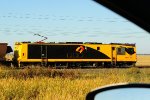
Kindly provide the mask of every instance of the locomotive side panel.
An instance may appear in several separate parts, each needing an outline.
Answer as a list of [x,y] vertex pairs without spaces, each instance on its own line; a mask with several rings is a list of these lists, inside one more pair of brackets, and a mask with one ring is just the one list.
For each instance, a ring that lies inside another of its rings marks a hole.
[[47,58],[50,59],[110,59],[107,55],[97,50],[96,50],[91,47],[86,46],[82,45],[47,45],[47,50],[48,54]]
[[[47,44],[29,43],[19,43],[15,45],[15,58],[18,64],[18,66],[20,66],[19,64],[23,62],[23,63],[27,63],[31,62],[32,63],[37,62],[41,63],[43,59],[45,60],[46,58],[47,62],[102,62],[104,61],[109,62],[111,61],[111,54],[109,50],[111,46],[110,45],[106,45],[96,44],[95,45],[91,44],[56,44]],[[44,58],[41,56],[46,55]],[[45,47],[45,50],[44,49],[41,48]],[[43,53],[43,50],[45,51]],[[45,54],[42,54],[44,53],[45,52]]]
[[28,47],[26,53],[27,51],[27,59],[41,59],[41,45],[30,45],[30,44],[26,47]]
[[[105,52],[101,50],[102,51],[99,51],[95,49],[92,46],[88,45],[90,46],[85,45],[87,46],[81,45],[53,45],[55,44],[51,45],[37,45],[29,44],[28,47],[28,57],[26,58],[31,59],[41,59],[42,53],[42,49],[40,49],[44,46],[48,47],[46,49],[47,60],[48,59],[110,59],[110,56],[107,55],[111,53],[106,53]],[[108,47],[106,48],[108,49],[104,51],[108,52],[108,51],[110,52]],[[100,45],[96,45],[96,47],[100,47]],[[103,45],[103,47],[100,49],[105,49]],[[81,47],[82,50],[80,50],[80,47]],[[79,47],[79,50],[76,49],[78,49]]]

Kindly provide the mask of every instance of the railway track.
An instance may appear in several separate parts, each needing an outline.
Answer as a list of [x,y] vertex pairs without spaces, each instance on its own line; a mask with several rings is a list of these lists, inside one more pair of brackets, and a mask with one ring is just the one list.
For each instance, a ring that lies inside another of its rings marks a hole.
[[105,67],[95,67],[91,66],[77,67],[72,67],[60,66],[54,67],[48,66],[50,67],[35,66],[27,66],[23,67],[19,67],[15,69],[19,69],[30,68],[36,68],[34,69],[39,68],[43,68],[56,69],[63,69],[61,70],[65,69],[69,69],[67,70],[71,69],[76,70],[81,69],[85,70],[83,69],[87,70],[86,69],[88,70],[89,69],[123,69],[136,68],[150,68],[150,66],[141,66],[127,67],[120,67],[116,66],[110,67],[111,66]]

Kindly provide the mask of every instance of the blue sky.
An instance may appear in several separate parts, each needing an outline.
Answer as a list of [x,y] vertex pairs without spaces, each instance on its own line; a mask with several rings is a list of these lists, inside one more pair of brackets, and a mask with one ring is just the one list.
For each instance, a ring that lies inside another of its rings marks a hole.
[[90,0],[1,0],[0,3],[0,42],[8,42],[12,47],[16,41],[30,41],[34,42],[43,39],[37,36],[34,36],[34,34],[38,34],[49,37],[45,42],[61,42],[69,41],[78,42],[76,41],[83,42],[96,42],[109,43],[113,42],[124,43],[136,43],[137,49],[137,53],[146,53],[146,54],[150,53],[150,47],[148,46],[150,42],[150,36],[148,33],[132,23],[100,5]]

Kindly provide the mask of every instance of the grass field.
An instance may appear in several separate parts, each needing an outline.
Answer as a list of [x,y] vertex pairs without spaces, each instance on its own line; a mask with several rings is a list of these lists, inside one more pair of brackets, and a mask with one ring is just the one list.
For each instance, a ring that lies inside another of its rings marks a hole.
[[[60,69],[40,68],[41,67],[33,68],[18,69],[12,68],[7,68],[1,65],[0,70],[0,100],[84,100],[87,93],[93,89],[97,88],[98,87],[110,84],[121,83],[140,83],[138,82],[146,83],[150,83],[150,68],[135,68],[137,67],[129,68],[111,68],[105,69],[107,68],[95,69]],[[149,57],[138,56],[138,60],[141,59],[141,61],[137,63],[140,65],[146,66],[144,65],[149,65],[149,63],[144,64],[146,63],[144,62],[148,62]]]
[[50,69],[43,69],[39,68],[33,69],[35,68],[19,69],[5,69],[1,68],[0,75],[0,100],[21,100],[19,99],[26,100],[77,100],[84,100],[87,93],[93,89],[101,86],[111,84],[118,83],[135,82],[150,83],[150,69],[146,68],[140,69],[141,68],[136,68],[116,69],[118,68],[110,69],[77,69],[56,69],[58,70]]

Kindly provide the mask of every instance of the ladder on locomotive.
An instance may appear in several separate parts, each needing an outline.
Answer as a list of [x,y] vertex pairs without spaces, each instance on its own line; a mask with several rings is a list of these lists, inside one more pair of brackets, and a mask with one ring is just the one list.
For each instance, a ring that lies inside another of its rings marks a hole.
[[112,59],[111,64],[112,66],[116,66],[117,60],[117,56],[116,47],[112,47]]
[[45,45],[41,45],[41,65],[43,66],[47,66],[48,61],[47,54],[47,46]]

